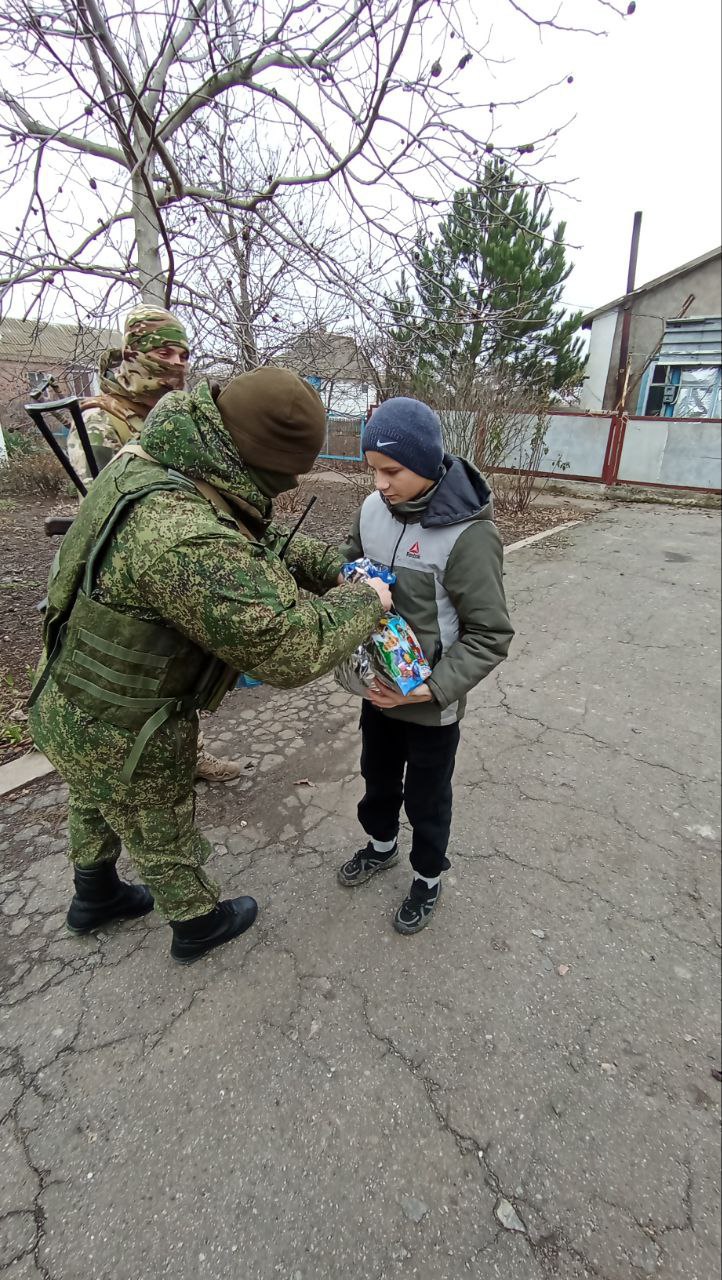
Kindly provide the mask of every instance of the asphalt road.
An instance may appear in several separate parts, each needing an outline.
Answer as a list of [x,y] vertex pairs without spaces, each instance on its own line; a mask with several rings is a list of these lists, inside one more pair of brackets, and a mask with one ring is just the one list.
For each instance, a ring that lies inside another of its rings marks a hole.
[[719,1275],[719,832],[719,513],[619,506],[560,536],[508,556],[507,586],[518,636],[508,663],[473,696],[458,766],[452,860],[443,902],[427,932],[410,939],[394,934],[390,920],[410,881],[405,863],[355,891],[340,888],[334,870],[357,844],[357,705],[326,682],[288,696],[268,690],[235,694],[206,726],[208,743],[250,757],[242,783],[201,792],[199,812],[217,847],[216,868],[226,890],[253,892],[262,904],[258,924],[246,937],[187,970],[169,963],[169,929],[153,918],[78,941],[62,931],[70,881],[64,857],[64,787],[51,777],[4,803],[0,818],[0,1276],[5,1280],[388,1280],[457,1280],[465,1275],[506,1280],[715,1280]]

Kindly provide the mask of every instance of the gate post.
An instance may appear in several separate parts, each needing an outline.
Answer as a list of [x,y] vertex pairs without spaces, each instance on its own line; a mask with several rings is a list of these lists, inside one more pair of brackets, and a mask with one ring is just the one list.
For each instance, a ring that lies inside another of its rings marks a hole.
[[602,483],[607,486],[613,485],[617,482],[621,460],[628,418],[627,412],[613,413],[612,417],[602,471]]

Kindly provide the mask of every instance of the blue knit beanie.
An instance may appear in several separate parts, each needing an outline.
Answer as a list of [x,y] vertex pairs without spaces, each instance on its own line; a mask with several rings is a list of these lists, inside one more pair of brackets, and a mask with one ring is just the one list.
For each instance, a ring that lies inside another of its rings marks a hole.
[[383,402],[373,413],[362,433],[362,452],[374,451],[384,454],[425,479],[436,480],[441,472],[444,453],[441,424],[435,412],[423,402],[407,397],[396,397]]

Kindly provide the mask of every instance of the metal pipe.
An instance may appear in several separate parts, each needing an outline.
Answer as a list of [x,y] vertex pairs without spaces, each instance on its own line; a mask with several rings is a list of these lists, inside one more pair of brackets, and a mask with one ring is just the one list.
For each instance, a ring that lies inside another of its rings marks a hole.
[[69,477],[77,490],[84,496],[87,494],[87,488],[70,462],[65,452],[58,442],[54,434],[44,419],[44,410],[48,408],[66,407],[66,401],[25,405],[25,409],[43,436],[45,440]]
[[634,217],[628,268],[626,294],[623,306],[623,314],[616,388],[615,393],[615,412],[621,413],[625,412],[628,378],[629,350],[631,330],[632,308],[632,294],[634,290],[643,211],[636,211]]
[[75,424],[91,476],[94,480],[99,473],[99,467],[88,436],[87,431],[77,398],[72,398],[66,403]]

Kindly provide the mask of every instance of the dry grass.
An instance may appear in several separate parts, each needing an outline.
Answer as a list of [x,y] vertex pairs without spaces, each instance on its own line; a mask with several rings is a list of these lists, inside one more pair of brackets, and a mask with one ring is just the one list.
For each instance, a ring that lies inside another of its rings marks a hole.
[[33,496],[40,497],[65,496],[75,492],[61,465],[49,450],[32,448],[12,451],[6,464],[0,466],[0,496]]

